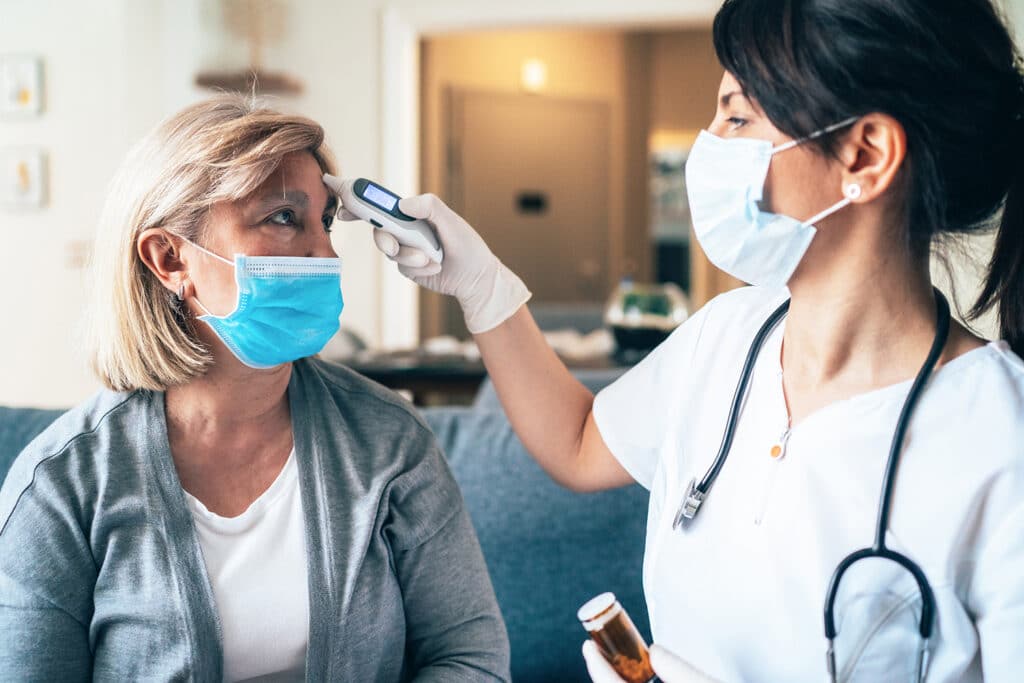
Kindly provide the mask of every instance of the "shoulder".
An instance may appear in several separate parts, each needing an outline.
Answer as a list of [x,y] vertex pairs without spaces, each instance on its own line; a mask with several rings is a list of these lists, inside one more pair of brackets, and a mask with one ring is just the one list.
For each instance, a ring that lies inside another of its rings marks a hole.
[[1024,361],[1011,351],[1006,342],[994,342],[951,361],[936,377],[937,397],[947,403],[947,417],[954,421],[950,425],[959,424],[966,437],[978,445],[986,444],[992,450],[1006,455],[1017,467],[1024,466]]
[[694,364],[706,355],[707,360],[741,362],[756,332],[772,313],[790,297],[786,288],[769,288],[745,286],[721,294],[707,303],[678,328],[640,364],[653,369],[657,366],[656,374],[675,377],[691,375]]
[[389,453],[384,459],[405,459],[402,454],[421,453],[435,446],[434,434],[419,413],[410,403],[394,392],[344,366],[314,358],[296,361],[295,368],[303,387],[304,402],[321,406],[336,417],[335,427],[342,430],[346,439],[363,452]]
[[391,390],[343,365],[316,358],[309,358],[298,362],[304,371],[308,371],[321,380],[334,397],[356,415],[369,414],[378,415],[384,413],[395,419],[426,429],[427,425],[413,405]]
[[311,430],[316,433],[318,446],[340,456],[324,459],[329,476],[342,478],[355,477],[361,482],[359,490],[374,490],[387,499],[389,526],[402,541],[395,541],[401,546],[429,536],[438,521],[448,519],[460,506],[461,495],[433,433],[413,406],[393,392],[346,367],[318,359],[304,359],[295,363],[305,401],[318,403],[321,409],[311,410],[304,416],[302,431]]
[[998,491],[1013,489],[1012,499],[1024,502],[1024,364],[1004,343],[996,342],[969,352],[951,361],[937,371],[922,395],[921,403],[910,425],[910,443],[918,443],[917,455],[907,462],[917,476],[933,482],[935,490],[959,491],[974,505],[980,505]]
[[744,286],[729,291],[715,297],[702,309],[705,318],[704,325],[706,334],[719,335],[734,332],[741,333],[749,331],[749,335],[753,335],[776,309],[790,298],[787,288],[774,288],[751,286]]
[[140,391],[124,393],[100,391],[88,400],[59,417],[25,447],[12,464],[0,490],[0,530],[23,498],[41,488],[61,498],[66,497],[68,501],[84,494],[89,482],[96,480],[98,471],[106,469],[106,465],[101,461],[104,455],[113,452],[109,445],[113,442],[123,442],[127,433],[143,428],[152,402],[151,392]]
[[[932,389],[933,397],[947,403],[949,411],[957,412],[965,419],[970,419],[962,425],[973,429],[986,425],[1005,435],[1008,430],[1019,435],[1024,428],[1024,362],[1012,352],[1006,342],[993,342],[981,348],[975,349],[951,361],[937,371]],[[1024,455],[1024,440],[1017,443]]]

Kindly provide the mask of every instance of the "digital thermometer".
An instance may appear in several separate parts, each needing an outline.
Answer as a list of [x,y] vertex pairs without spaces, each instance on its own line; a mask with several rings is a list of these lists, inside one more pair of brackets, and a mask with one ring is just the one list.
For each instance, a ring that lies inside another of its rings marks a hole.
[[424,252],[431,261],[440,264],[443,259],[443,251],[433,230],[426,221],[408,216],[398,208],[400,197],[378,184],[363,178],[343,181],[340,192],[342,206],[356,216],[395,237],[400,244],[418,249]]

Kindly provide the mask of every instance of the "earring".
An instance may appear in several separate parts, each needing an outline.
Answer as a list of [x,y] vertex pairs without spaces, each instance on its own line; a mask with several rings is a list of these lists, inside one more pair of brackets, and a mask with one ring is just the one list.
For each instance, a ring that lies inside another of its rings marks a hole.
[[860,185],[856,183],[852,183],[845,186],[843,192],[845,197],[850,200],[855,200],[859,198],[862,193],[862,189]]
[[183,301],[184,295],[184,281],[179,283],[178,289],[176,294],[178,301]]

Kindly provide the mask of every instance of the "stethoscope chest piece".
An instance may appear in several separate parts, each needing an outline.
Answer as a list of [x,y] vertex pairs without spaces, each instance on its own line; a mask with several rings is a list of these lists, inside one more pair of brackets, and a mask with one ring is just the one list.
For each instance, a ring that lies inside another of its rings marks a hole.
[[672,526],[674,530],[678,530],[694,518],[706,495],[699,490],[697,486],[697,480],[694,478],[689,482],[683,503],[679,508],[674,519]]

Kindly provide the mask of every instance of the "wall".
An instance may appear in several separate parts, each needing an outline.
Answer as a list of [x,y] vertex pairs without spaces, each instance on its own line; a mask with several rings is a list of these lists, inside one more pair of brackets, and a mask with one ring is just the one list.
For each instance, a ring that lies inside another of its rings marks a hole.
[[651,48],[651,81],[657,85],[652,89],[650,111],[652,134],[662,131],[694,131],[706,127],[713,117],[722,70],[714,50],[710,29],[650,32]]
[[5,310],[0,347],[0,403],[65,405],[83,397],[95,387],[77,346],[79,317],[84,301],[83,269],[74,263],[89,240],[105,191],[105,185],[131,142],[162,114],[159,80],[149,76],[161,72],[160,45],[147,44],[162,13],[144,13],[128,2],[60,3],[17,0],[0,2],[0,52],[42,54],[45,74],[44,114],[39,118],[0,122],[0,145],[23,144],[43,146],[49,154],[49,206],[41,210],[18,212],[0,209],[0,234],[3,240],[0,284]]

